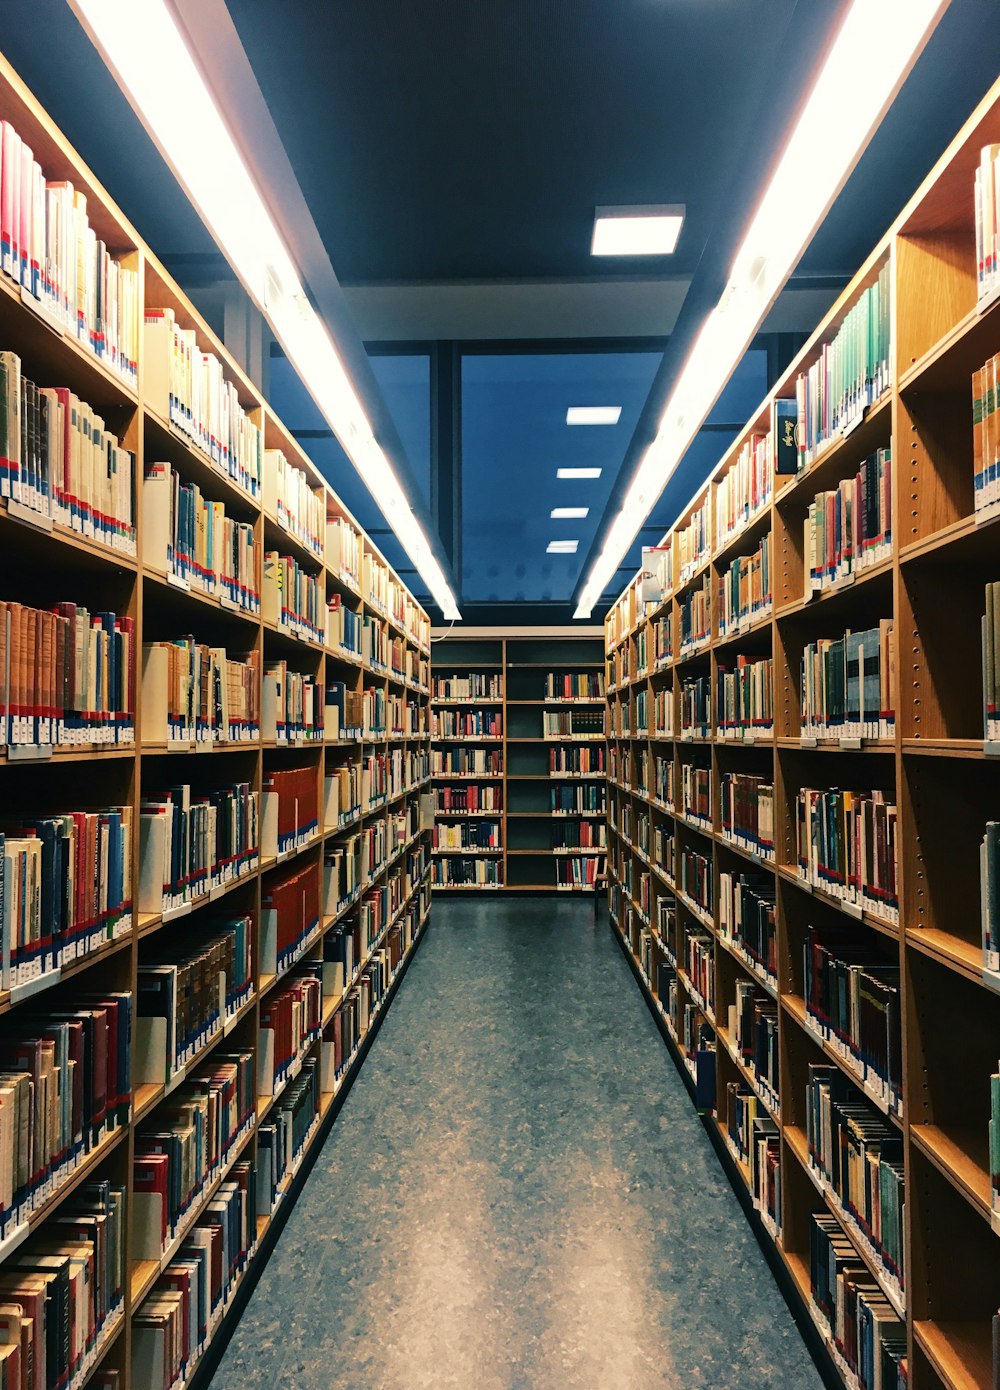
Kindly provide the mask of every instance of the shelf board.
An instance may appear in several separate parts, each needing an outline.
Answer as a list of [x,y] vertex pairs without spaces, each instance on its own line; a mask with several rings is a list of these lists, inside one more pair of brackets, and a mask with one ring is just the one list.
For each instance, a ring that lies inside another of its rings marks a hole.
[[914,1145],[921,1150],[954,1187],[972,1204],[987,1222],[991,1221],[992,1195],[989,1168],[989,1149],[987,1129],[969,1126],[955,1127],[911,1122],[910,1137]]
[[913,1323],[914,1338],[921,1347],[949,1390],[982,1390],[993,1383],[992,1327],[989,1318],[983,1318],[980,1322],[950,1321],[939,1322],[918,1320]]

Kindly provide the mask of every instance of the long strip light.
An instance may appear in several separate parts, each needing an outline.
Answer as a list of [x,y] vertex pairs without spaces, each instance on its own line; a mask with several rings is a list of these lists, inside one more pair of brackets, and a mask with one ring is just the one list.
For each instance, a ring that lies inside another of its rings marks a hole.
[[461,618],[454,595],[390,462],[378,443],[327,327],[311,305],[294,262],[194,60],[165,0],[70,0],[73,7],[122,89],[126,92],[171,169],[247,291],[264,314],[283,349],[448,621]]
[[644,456],[584,586],[574,617],[587,619],[614,576],[639,531],[866,146],[947,0],[854,0],[735,257],[725,290],[706,320],[684,364],[659,423],[658,432]]

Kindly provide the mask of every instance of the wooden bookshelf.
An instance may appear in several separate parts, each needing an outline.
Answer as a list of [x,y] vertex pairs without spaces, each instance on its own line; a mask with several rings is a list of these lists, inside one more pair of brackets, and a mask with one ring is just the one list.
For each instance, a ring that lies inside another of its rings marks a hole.
[[[0,275],[0,348],[19,354],[25,375],[40,385],[68,386],[95,409],[134,459],[136,555],[124,554],[0,498],[5,598],[37,607],[65,599],[115,611],[135,622],[135,744],[55,749],[51,756],[20,758],[10,747],[0,750],[0,776],[7,815],[114,806],[132,808],[131,928],[20,992],[0,989],[0,1010],[15,1033],[18,1018],[110,990],[135,992],[139,963],[173,947],[176,913],[139,911],[141,798],[162,787],[188,782],[207,791],[240,780],[259,794],[270,769],[299,768],[316,784],[320,826],[304,844],[272,858],[258,857],[239,879],[189,903],[182,926],[204,926],[216,908],[252,918],[250,996],[188,1064],[186,1072],[219,1052],[240,1049],[260,1060],[260,1010],[270,993],[296,969],[265,973],[262,966],[262,900],[275,876],[291,865],[316,864],[321,885],[324,853],[348,834],[363,832],[403,810],[410,832],[406,843],[392,842],[355,899],[336,914],[322,914],[299,959],[315,959],[324,937],[337,923],[357,915],[364,893],[395,885],[396,905],[342,996],[325,999],[321,1030],[295,1062],[320,1058],[337,1019],[381,944],[399,938],[401,956],[352,1054],[337,1073],[272,1212],[257,1218],[257,1237],[235,1287],[213,1317],[210,1339],[185,1377],[188,1386],[207,1374],[226,1317],[234,1313],[236,1293],[253,1282],[287,1211],[425,929],[430,905],[430,829],[419,815],[419,797],[430,785],[429,728],[430,621],[299,445],[5,61],[0,57],[0,110],[32,149],[49,179],[68,179],[87,195],[87,215],[118,261],[137,273],[138,389],[32,305],[5,275]],[[342,680],[352,692],[377,692],[384,702],[387,722],[358,736],[292,742],[269,736],[211,746],[209,758],[143,733],[142,672],[143,642],[170,639],[192,633],[196,641],[254,655],[261,665],[284,658],[290,670],[315,679],[322,693],[328,682]],[[371,640],[385,660],[352,655],[322,639],[304,640],[271,621],[174,581],[144,556],[143,476],[146,464],[163,461],[252,530],[259,564],[270,548],[293,558],[316,582],[325,623],[326,603],[337,593],[354,612],[371,617]],[[265,507],[263,493],[243,486],[166,418],[143,390],[143,309],[165,309],[193,334],[199,351],[214,354],[242,409],[261,432],[261,450],[281,450],[319,505],[324,531],[312,547]],[[83,1181],[107,1178],[126,1189],[127,1230],[134,1235],[133,1133],[151,1122],[172,1086],[147,1082],[134,1085],[128,1121],[99,1144],[30,1216],[31,1231],[41,1228]],[[123,1302],[71,1384],[79,1390],[103,1368],[118,1370],[121,1387],[145,1390],[131,1375],[132,1322],[166,1262],[139,1260],[128,1245]],[[331,767],[375,756],[393,764],[387,795],[374,797],[339,825],[323,823],[325,776]],[[357,582],[332,563],[325,547],[325,523],[340,515],[359,530],[362,564]],[[236,1160],[256,1158],[258,1124],[271,1102],[269,1097],[181,1221],[189,1230]],[[130,1053],[136,1055],[135,1009]]]
[[[458,825],[470,820],[499,824],[499,851],[466,850],[468,860],[495,859],[498,883],[458,885],[435,882],[436,891],[479,886],[520,891],[592,892],[586,883],[560,884],[559,860],[582,860],[591,874],[605,854],[604,846],[586,844],[576,853],[565,847],[568,835],[598,840],[595,828],[604,816],[604,773],[550,772],[550,750],[576,747],[604,751],[604,691],[575,698],[547,695],[547,676],[565,673],[596,678],[603,673],[602,645],[599,638],[508,634],[495,636],[435,636],[432,651],[432,691],[452,689],[437,682],[495,677],[497,697],[461,700],[454,696],[432,696],[432,718],[446,718],[449,710],[467,711],[473,732],[462,738],[434,737],[435,755],[464,745],[474,752],[498,747],[477,734],[476,715],[495,711],[501,718],[502,736],[499,744],[502,772],[481,777],[483,788],[496,787],[501,803],[500,812],[445,812],[438,799],[436,815],[439,825]],[[546,732],[546,714],[570,719],[576,710],[599,722],[599,732],[574,736]],[[433,774],[437,789],[475,785],[477,776]],[[593,806],[573,812],[554,810],[553,802],[558,798],[593,799]],[[448,857],[449,851],[440,850],[436,857]]]
[[[997,819],[996,746],[984,740],[981,641],[985,583],[1000,579],[999,520],[974,515],[971,374],[1000,349],[997,305],[977,306],[973,173],[982,146],[1000,140],[1000,83],[996,84],[664,540],[661,597],[644,604],[638,575],[611,608],[605,623],[609,727],[608,830],[612,926],[737,1182],[746,1188],[754,1219],[827,1346],[832,1340],[810,1294],[810,1223],[813,1212],[833,1213],[875,1281],[890,1291],[903,1313],[911,1390],[965,1390],[994,1383],[990,1322],[1000,1306],[1000,1254],[989,1167],[990,1076],[997,1070],[1000,998],[983,967],[979,850],[987,819]],[[885,265],[890,266],[893,360],[887,389],[801,472],[771,476],[771,493],[732,534],[720,535],[721,497],[747,443],[761,435],[774,462],[779,401],[795,401],[796,384]],[[901,1291],[812,1168],[805,1134],[809,1065],[833,1065],[901,1138],[906,1181],[903,1287]],[[850,930],[876,960],[898,967],[902,1070],[899,1098],[864,1082],[864,1067],[816,1031],[805,1001],[804,948],[811,927],[832,940]],[[796,796],[802,787],[880,790],[896,807],[898,919],[803,880],[796,859]],[[881,618],[893,620],[891,653],[898,676],[894,726],[879,737],[802,737],[800,664],[806,644],[875,626]],[[803,528],[812,498],[851,477],[878,449],[892,450],[892,541],[874,563],[807,596]],[[720,874],[758,875],[773,896],[777,968],[772,976],[735,945],[723,927]],[[782,1196],[774,1222],[751,1186],[750,1167],[729,1136],[735,1082],[753,1094],[777,1127]],[[718,676],[741,656],[772,661],[772,724],[740,733],[723,727]],[[779,1082],[776,1093],[733,1044],[730,1008],[751,983],[777,1004]],[[773,788],[773,849],[738,842],[722,828],[722,781],[727,774],[754,776]],[[725,629],[723,581],[735,559],[752,556],[765,541],[770,548],[771,601]],[[708,578],[708,634],[682,648],[682,614]],[[712,864],[713,897],[703,906],[681,888],[681,870],[699,858]],[[705,1000],[685,968],[696,935],[713,958],[713,997]],[[682,789],[702,770],[712,797],[707,821],[685,813]],[[699,677],[706,677],[710,714],[707,728],[685,727],[684,706],[695,708]],[[708,542],[693,558],[686,541],[704,507]],[[831,1360],[852,1390],[858,1382],[836,1348]],[[703,1029],[686,1048],[685,1029],[700,1008]],[[669,650],[656,661],[656,638],[666,634]]]

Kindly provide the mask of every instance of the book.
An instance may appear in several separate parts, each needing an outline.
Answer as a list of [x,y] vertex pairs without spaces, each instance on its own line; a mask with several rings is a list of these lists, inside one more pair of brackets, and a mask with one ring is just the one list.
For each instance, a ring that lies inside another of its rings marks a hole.
[[[259,653],[229,654],[224,647],[212,647],[196,641],[191,635],[144,644],[142,656],[142,736],[144,743],[163,743],[185,751],[189,746],[256,742],[260,735],[262,697]],[[268,691],[265,683],[263,699],[267,701]]]
[[719,636],[729,636],[770,613],[773,605],[771,561],[771,536],[769,531],[762,537],[758,546],[750,555],[741,555],[734,558],[718,582]]
[[737,535],[769,504],[772,493],[773,466],[769,436],[765,432],[754,431],[744,441],[737,456],[718,480],[715,487],[716,545],[721,546]]
[[892,465],[890,449],[880,449],[861,464],[854,476],[841,481],[836,489],[818,493],[809,504],[803,522],[803,557],[804,595],[808,600],[815,594],[887,560],[892,551]]
[[140,804],[139,843],[139,911],[144,914],[177,913],[186,910],[253,870],[259,861],[262,829],[259,795],[246,782],[205,792],[193,790],[189,783],[143,794]]
[[799,875],[806,881],[846,903],[894,924],[898,921],[897,807],[880,790],[864,791],[801,789],[796,794],[796,856]]
[[274,518],[280,527],[320,558],[324,557],[326,541],[326,508],[325,493],[312,482],[304,470],[289,461],[280,449],[264,449],[262,461],[262,500],[265,513]]

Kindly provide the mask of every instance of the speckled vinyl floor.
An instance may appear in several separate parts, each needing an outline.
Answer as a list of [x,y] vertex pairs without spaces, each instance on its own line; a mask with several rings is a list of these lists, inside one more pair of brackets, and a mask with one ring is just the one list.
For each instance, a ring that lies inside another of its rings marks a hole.
[[430,926],[211,1384],[213,1390],[559,1390],[820,1390],[818,1376],[605,919],[595,926],[589,901],[476,898],[435,900]]

